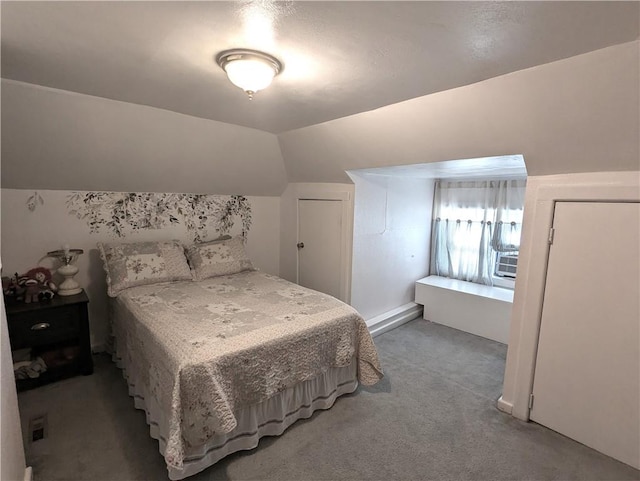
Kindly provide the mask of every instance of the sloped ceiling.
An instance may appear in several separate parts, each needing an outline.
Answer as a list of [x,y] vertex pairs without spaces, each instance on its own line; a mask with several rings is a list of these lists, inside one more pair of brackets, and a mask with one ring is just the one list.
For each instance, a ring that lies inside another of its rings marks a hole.
[[398,103],[375,110],[284,133],[278,136],[289,182],[346,182],[350,170],[519,154],[523,156],[529,176],[585,172],[640,171],[640,42],[636,40],[466,86]]
[[[2,2],[1,14],[2,78],[165,109],[194,116],[276,133],[297,129],[475,82],[636,39],[639,32],[639,2],[275,2],[261,0],[237,2]],[[260,93],[250,102],[242,91],[231,85],[213,59],[218,52],[233,47],[255,48],[267,51],[281,59],[286,67],[270,88]]]

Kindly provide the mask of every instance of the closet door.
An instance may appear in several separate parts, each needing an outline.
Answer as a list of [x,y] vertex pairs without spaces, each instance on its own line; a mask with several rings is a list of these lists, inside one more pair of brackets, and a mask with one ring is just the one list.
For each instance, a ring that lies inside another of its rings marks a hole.
[[341,298],[342,247],[342,230],[343,226],[342,213],[342,202],[338,200],[299,199],[298,204],[298,283],[303,286]]
[[530,413],[531,419],[614,458],[638,468],[640,461],[640,203],[625,203],[558,202],[555,206],[553,240],[550,249],[533,389],[533,404]]

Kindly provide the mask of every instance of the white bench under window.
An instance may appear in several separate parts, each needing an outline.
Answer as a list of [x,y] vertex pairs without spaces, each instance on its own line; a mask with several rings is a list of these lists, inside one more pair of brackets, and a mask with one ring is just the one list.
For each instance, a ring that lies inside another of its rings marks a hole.
[[415,294],[415,302],[424,306],[423,318],[430,321],[448,326],[503,343],[508,343],[509,330],[514,291],[509,289],[488,286],[459,280],[436,276],[429,276],[416,281]]

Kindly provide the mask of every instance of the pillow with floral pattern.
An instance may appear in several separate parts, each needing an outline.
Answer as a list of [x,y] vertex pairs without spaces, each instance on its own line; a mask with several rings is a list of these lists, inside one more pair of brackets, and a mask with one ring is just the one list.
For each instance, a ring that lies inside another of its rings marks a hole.
[[184,249],[179,241],[166,241],[162,242],[110,243],[97,243],[107,276],[108,295],[115,298],[122,290],[136,286],[183,280],[192,280],[192,275],[184,253]]
[[248,270],[254,270],[253,266],[245,251],[244,244],[244,239],[241,237],[232,237],[234,238],[215,240],[210,242],[195,244],[187,248],[186,254],[194,271],[194,278],[198,281],[213,277],[233,274]]

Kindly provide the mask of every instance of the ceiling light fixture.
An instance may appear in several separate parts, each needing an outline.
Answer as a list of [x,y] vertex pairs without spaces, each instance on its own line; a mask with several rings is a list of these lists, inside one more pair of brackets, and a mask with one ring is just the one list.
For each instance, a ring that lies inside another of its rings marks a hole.
[[233,49],[221,52],[216,59],[219,66],[226,72],[229,79],[233,84],[239,87],[247,93],[250,100],[253,99],[254,94],[270,85],[274,77],[279,74],[283,67],[282,63],[274,57],[263,52],[245,49]]

